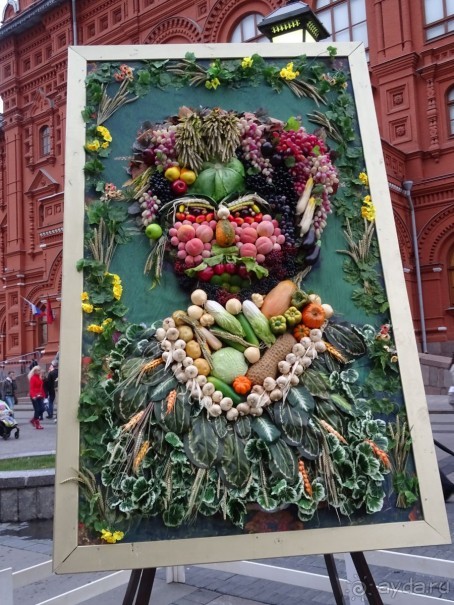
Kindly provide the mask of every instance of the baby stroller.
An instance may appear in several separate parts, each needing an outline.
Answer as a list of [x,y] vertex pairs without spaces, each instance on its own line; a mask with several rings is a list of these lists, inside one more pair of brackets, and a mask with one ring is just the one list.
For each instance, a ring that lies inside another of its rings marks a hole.
[[14,416],[13,412],[5,402],[0,400],[0,436],[5,440],[9,439],[12,431],[15,431],[14,437],[18,440],[19,436],[20,430]]

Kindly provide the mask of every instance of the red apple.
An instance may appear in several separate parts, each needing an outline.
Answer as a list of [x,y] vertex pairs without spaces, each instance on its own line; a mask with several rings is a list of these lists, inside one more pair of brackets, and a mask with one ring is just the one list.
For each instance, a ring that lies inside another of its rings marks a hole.
[[177,179],[172,182],[171,187],[174,193],[175,193],[179,195],[183,195],[187,191],[188,185],[184,181],[180,179]]

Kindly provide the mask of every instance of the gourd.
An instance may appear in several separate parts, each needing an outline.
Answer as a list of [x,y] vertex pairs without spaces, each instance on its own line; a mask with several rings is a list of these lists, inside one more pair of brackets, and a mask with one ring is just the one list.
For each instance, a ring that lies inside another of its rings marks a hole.
[[235,241],[235,232],[234,228],[229,220],[225,219],[222,219],[217,221],[216,228],[216,243],[220,246],[224,248],[231,246]]
[[260,311],[268,318],[279,315],[283,315],[291,305],[291,300],[293,293],[297,290],[297,286],[292,280],[284,280],[276,286],[266,295]]
[[237,159],[233,158],[230,162],[223,164],[219,162],[208,162],[204,163],[196,181],[190,189],[190,193],[195,193],[208,196],[218,202],[232,193],[236,192],[240,193],[244,191],[245,172],[243,164]]

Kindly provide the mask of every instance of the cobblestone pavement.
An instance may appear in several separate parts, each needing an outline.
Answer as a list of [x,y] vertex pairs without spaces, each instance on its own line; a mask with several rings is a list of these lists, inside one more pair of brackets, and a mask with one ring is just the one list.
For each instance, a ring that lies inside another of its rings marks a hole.
[[[264,580],[189,565],[185,570],[186,584],[165,584],[165,570],[158,570],[151,600],[152,605],[284,605],[323,605],[336,603],[331,593],[296,587],[279,582]],[[52,526],[49,521],[31,524],[0,524],[0,569],[12,567],[15,571],[48,560],[52,555]],[[371,566],[372,574],[380,590],[385,588],[406,590],[454,601],[454,576],[436,578],[390,568]],[[33,605],[105,575],[106,574],[68,574],[61,576],[52,575],[49,579],[15,591],[15,604],[20,605]],[[447,397],[432,396],[428,398],[434,438],[454,452],[454,408],[447,403]],[[319,574],[327,575],[322,555],[261,560],[257,562]],[[454,561],[454,545],[444,545],[402,549],[401,552]],[[111,605],[122,603],[126,587],[122,587],[85,602],[89,605]],[[454,457],[437,449],[440,467],[450,478],[454,480]],[[454,527],[454,496],[446,505],[452,535]],[[345,577],[344,564],[339,560],[338,567],[341,577]],[[52,451],[51,443],[43,444],[47,451]]]

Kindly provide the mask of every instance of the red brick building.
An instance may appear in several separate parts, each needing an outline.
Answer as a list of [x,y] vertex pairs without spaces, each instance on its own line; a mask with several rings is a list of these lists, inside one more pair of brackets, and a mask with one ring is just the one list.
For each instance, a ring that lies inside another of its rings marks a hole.
[[[0,289],[0,360],[16,358],[44,349],[46,361],[58,350],[62,251],[63,186],[66,116],[67,45],[197,43],[255,41],[261,39],[255,26],[260,19],[286,2],[282,0],[175,0],[9,0],[4,10],[0,32],[0,95],[4,103],[0,132],[0,275],[4,287]],[[364,40],[370,61],[370,71],[404,267],[418,339],[427,343],[429,351],[450,355],[454,348],[454,19],[452,0],[308,0],[336,41]],[[56,320],[49,326],[45,310],[49,300]],[[414,183],[406,196],[402,188],[403,181]],[[44,312],[33,316],[30,302]],[[418,244],[418,256],[413,252],[415,238]],[[415,221],[412,231],[412,208]],[[418,267],[421,279],[418,286]]]

